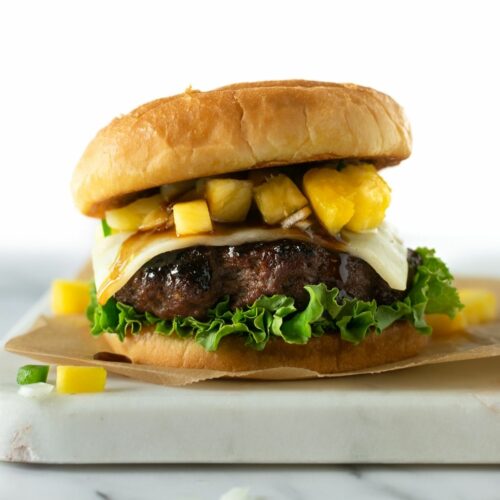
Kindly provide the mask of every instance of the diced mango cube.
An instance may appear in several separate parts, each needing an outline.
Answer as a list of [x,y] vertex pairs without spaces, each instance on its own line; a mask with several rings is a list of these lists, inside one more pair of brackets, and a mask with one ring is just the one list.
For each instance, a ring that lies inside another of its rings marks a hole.
[[105,369],[101,367],[77,366],[61,366],[57,367],[56,389],[58,393],[67,394],[98,392],[102,392],[105,387],[107,373]]
[[178,236],[202,233],[207,232],[211,232],[213,229],[209,211],[206,200],[195,200],[193,201],[177,203],[173,206],[173,214],[176,232]]
[[329,168],[313,168],[304,174],[303,183],[305,192],[317,217],[321,223],[330,234],[335,235],[350,221],[354,214],[355,210],[354,203],[351,197],[351,186],[346,177],[339,171]]
[[108,225],[113,229],[119,231],[136,231],[142,223],[145,217],[151,212],[160,206],[163,201],[163,197],[159,194],[153,196],[139,199],[123,207],[106,211],[105,218]]
[[436,314],[427,316],[426,319],[436,335],[448,335],[458,331],[462,331],[468,326],[479,324],[494,320],[497,314],[497,305],[496,296],[490,291],[483,289],[459,289],[459,295],[464,308],[457,313],[454,319],[452,319],[445,315]]
[[245,220],[251,205],[253,192],[253,186],[252,182],[247,180],[227,179],[210,179],[206,181],[204,192],[212,219],[219,222],[240,222]]
[[57,279],[53,281],[51,289],[51,304],[52,312],[57,315],[64,314],[75,314],[84,313],[90,301],[90,290],[89,283],[86,281]]
[[382,177],[378,173],[374,166],[369,164],[360,164],[356,165],[349,165],[341,171],[342,175],[347,177],[352,187],[352,198],[354,202],[354,215],[346,225],[347,229],[356,232],[361,232],[378,227],[385,218],[385,213],[390,203],[391,197],[391,191],[389,187]]
[[254,187],[254,198],[258,208],[267,224],[276,224],[295,212],[308,204],[307,200],[292,180],[284,174],[278,174],[267,179],[266,182]]

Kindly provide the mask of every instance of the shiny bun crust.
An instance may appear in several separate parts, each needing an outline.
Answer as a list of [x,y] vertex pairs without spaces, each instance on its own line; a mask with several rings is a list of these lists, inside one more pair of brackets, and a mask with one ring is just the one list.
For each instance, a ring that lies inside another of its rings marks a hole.
[[76,204],[84,214],[100,218],[107,208],[127,203],[135,193],[162,185],[184,180],[257,168],[342,158],[365,159],[372,161],[379,167],[396,164],[411,154],[411,136],[409,126],[401,107],[390,97],[372,89],[355,85],[295,80],[236,84],[207,92],[188,90],[182,94],[150,102],[114,120],[97,134],[84,153],[73,174],[72,189]]
[[122,343],[116,334],[104,334],[111,351],[129,357],[133,363],[175,368],[205,369],[234,372],[283,367],[305,368],[321,373],[337,373],[363,369],[397,361],[417,355],[427,344],[429,337],[418,333],[408,322],[397,322],[379,335],[371,334],[358,345],[343,340],[336,334],[326,334],[318,338],[313,338],[305,345],[290,345],[279,339],[272,339],[263,351],[256,351],[246,346],[241,338],[231,337],[224,338],[216,352],[208,352],[191,339],[182,339],[173,335],[168,337],[146,330],[138,335],[128,335]]

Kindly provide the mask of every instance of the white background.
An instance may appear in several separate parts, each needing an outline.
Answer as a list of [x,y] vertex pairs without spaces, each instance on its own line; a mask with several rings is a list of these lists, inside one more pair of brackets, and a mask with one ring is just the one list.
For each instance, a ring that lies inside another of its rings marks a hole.
[[[457,272],[500,274],[499,186],[500,80],[499,72],[500,24],[496,1],[482,1],[274,1],[103,1],[0,1],[0,337],[56,275],[70,275],[88,255],[93,224],[74,209],[69,189],[72,170],[92,136],[115,116],[149,100],[183,91],[189,84],[203,90],[234,82],[264,79],[299,78],[361,83],[389,93],[404,106],[413,125],[414,153],[403,165],[385,173],[394,191],[390,216],[410,245],[422,243],[435,246]],[[337,491],[341,498],[380,498],[473,498],[495,498],[497,469],[393,468],[307,468],[196,468],[189,467],[125,468],[31,468],[4,465],[0,465],[0,490],[11,487],[24,498],[67,498],[70,490],[77,497],[87,487],[111,492],[123,486],[122,498],[154,497],[183,498],[196,489],[203,500],[215,497],[233,485],[250,484],[253,492],[274,491],[272,498],[310,498],[314,490]],[[172,491],[177,487],[186,494],[174,497]],[[283,483],[283,495],[275,495]]]
[[190,84],[202,90],[233,82],[265,79],[300,78],[366,84],[390,94],[404,106],[413,126],[414,152],[410,160],[385,174],[393,189],[393,201],[389,216],[410,244],[434,244],[454,266],[486,272],[473,263],[495,259],[500,242],[498,225],[500,80],[499,73],[500,30],[496,2],[310,1],[259,2],[215,1],[194,2],[58,1],[2,2],[0,9],[0,104],[1,178],[0,187],[1,247],[4,252],[68,255],[84,260],[90,245],[92,224],[74,209],[69,189],[72,170],[91,137],[113,117],[151,99],[183,91]]

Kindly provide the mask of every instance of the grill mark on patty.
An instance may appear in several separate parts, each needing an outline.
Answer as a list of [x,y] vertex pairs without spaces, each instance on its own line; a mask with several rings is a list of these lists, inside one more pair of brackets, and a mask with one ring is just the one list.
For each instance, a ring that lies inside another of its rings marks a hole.
[[[375,299],[378,304],[389,304],[406,296],[406,291],[393,290],[365,261],[345,253],[332,251],[310,243],[284,239],[279,241],[250,243],[237,246],[208,247],[200,246],[159,255],[141,267],[115,296],[118,301],[131,305],[139,312],[150,312],[163,319],[171,319],[175,316],[192,316],[204,319],[208,310],[225,296],[229,296],[231,306],[235,308],[250,305],[262,295],[282,294],[293,297],[299,309],[308,303],[308,295],[303,286],[309,284],[325,283],[329,288],[338,287],[342,296],[370,300]],[[419,255],[409,249],[408,254],[409,269],[408,284],[412,281],[416,269],[420,262]]]

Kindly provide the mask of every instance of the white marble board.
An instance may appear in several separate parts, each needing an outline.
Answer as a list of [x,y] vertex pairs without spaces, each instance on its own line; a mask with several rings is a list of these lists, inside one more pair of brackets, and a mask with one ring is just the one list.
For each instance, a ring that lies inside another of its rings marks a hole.
[[[184,388],[171,388],[147,384],[111,375],[105,393],[63,396],[55,394],[44,400],[30,400],[18,395],[15,380],[17,368],[30,360],[0,351],[0,459],[7,461],[72,464],[97,463],[300,463],[304,464],[357,463],[500,463],[500,358],[423,367],[397,372],[340,379],[294,382],[260,382],[220,381],[197,384]],[[18,333],[47,305],[45,299],[33,309],[7,338]],[[48,381],[55,381],[52,370]]]

